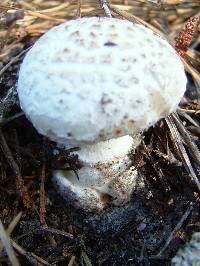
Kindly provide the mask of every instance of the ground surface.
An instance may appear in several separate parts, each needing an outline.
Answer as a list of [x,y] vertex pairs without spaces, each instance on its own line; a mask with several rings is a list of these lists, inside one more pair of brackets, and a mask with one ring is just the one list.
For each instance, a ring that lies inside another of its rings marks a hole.
[[[34,18],[37,5],[39,10],[49,7],[49,1],[28,1],[28,4],[22,4],[18,17],[9,22],[4,21],[1,27],[2,35],[9,32],[15,35],[15,25],[21,34],[18,38],[12,36],[2,44],[0,79],[1,78],[0,101],[0,219],[5,229],[0,228],[0,238],[3,239],[4,229],[9,231],[4,241],[0,242],[0,265],[9,265],[9,257],[14,247],[14,261],[18,259],[22,265],[152,265],[169,265],[178,248],[189,240],[193,232],[199,231],[199,169],[198,152],[200,131],[199,126],[199,81],[194,72],[198,75],[200,62],[198,58],[199,50],[198,35],[193,42],[193,46],[187,53],[188,59],[194,68],[188,75],[189,82],[187,92],[177,113],[164,120],[160,121],[157,126],[144,133],[144,141],[132,156],[133,162],[145,179],[145,189],[134,191],[131,202],[126,206],[112,210],[112,205],[102,214],[85,213],[70,206],[64,201],[55,189],[51,181],[52,170],[66,165],[72,168],[76,167],[76,161],[67,151],[60,151],[60,156],[53,156],[52,150],[56,145],[39,135],[21,112],[18,103],[16,89],[17,74],[23,55],[18,56],[26,48],[30,46],[39,35],[51,26],[51,20],[34,20],[30,26],[24,16],[24,11],[29,10],[29,19]],[[195,1],[185,1],[182,6],[169,6],[164,20],[160,20],[159,10],[156,10],[159,24],[169,23],[177,10],[183,14],[184,21],[177,16],[172,28],[168,28],[171,35],[176,34],[176,26],[179,30],[186,19],[195,14],[194,6],[198,12],[198,6]],[[122,6],[130,6],[131,13],[140,17],[146,16],[148,22],[156,18],[150,6],[126,4],[117,2]],[[52,13],[39,13],[51,15],[57,18],[56,23],[60,23],[63,18],[60,7],[60,14]],[[8,15],[6,9],[2,12],[2,19]],[[140,16],[139,6],[146,13]],[[94,4],[87,3],[86,9],[89,13],[88,8]],[[52,8],[57,8],[58,4],[56,0]],[[9,242],[8,234],[11,238],[11,245],[5,245]],[[16,20],[24,19],[16,26]],[[13,59],[17,54],[17,60],[12,63]],[[61,1],[61,6],[68,2]],[[76,14],[74,6],[72,14]]]

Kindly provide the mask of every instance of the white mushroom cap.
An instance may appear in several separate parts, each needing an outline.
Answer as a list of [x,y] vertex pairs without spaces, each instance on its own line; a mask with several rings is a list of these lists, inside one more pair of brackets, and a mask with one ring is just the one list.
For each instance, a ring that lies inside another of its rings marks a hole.
[[145,129],[157,122],[161,118],[175,110],[186,88],[186,78],[182,62],[171,45],[165,40],[157,35],[151,30],[141,25],[114,18],[102,18],[92,17],[72,20],[53,28],[43,35],[34,45],[27,54],[21,66],[18,83],[18,90],[21,107],[40,133],[59,143],[70,143],[76,145],[101,141],[129,134],[133,134]]

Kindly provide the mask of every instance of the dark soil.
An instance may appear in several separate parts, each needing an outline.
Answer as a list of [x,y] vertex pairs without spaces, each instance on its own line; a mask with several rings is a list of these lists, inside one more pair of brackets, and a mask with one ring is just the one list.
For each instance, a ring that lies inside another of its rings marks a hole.
[[[20,110],[16,90],[17,75],[20,61],[8,68],[0,77],[1,81],[0,96],[0,218],[6,229],[20,211],[22,215],[10,237],[23,249],[15,248],[15,253],[22,265],[102,265],[106,266],[123,265],[170,265],[171,258],[175,255],[177,250],[189,240],[193,232],[199,231],[199,206],[200,200],[197,188],[193,181],[179,150],[175,146],[175,141],[172,136],[165,120],[160,121],[155,128],[150,128],[144,135],[144,141],[132,156],[133,163],[145,178],[145,189],[140,189],[140,185],[133,193],[131,202],[124,207],[116,207],[110,206],[101,214],[86,213],[71,206],[61,197],[51,182],[52,170],[63,166],[67,164],[69,169],[78,169],[79,165],[70,152],[61,150],[59,156],[53,156],[54,144],[40,135],[36,131]],[[188,89],[181,107],[187,110],[199,111],[199,90],[195,85],[192,78],[189,78]],[[199,127],[191,126],[187,119],[180,116],[192,139],[196,145],[200,147],[199,138],[200,132]],[[194,170],[198,178],[200,173],[198,166],[193,159],[188,146],[184,143],[183,145],[188,155]],[[0,265],[10,265],[5,249],[0,255]],[[24,47],[29,46],[34,40],[24,39]],[[191,113],[192,117],[199,123],[199,114]],[[75,255],[75,264],[67,264],[71,261]]]
[[[3,146],[0,156],[1,160],[0,169],[1,173],[0,182],[0,217],[6,228],[21,210],[22,216],[12,235],[13,239],[28,252],[26,256],[18,255],[22,265],[31,265],[31,252],[40,257],[51,264],[64,265],[69,261],[72,255],[76,255],[76,262],[82,264],[90,262],[95,265],[168,265],[171,258],[180,246],[184,244],[190,237],[192,232],[196,230],[199,218],[199,200],[196,189],[188,179],[188,174],[183,165],[170,140],[169,133],[165,121],[161,121],[155,128],[151,128],[144,135],[144,141],[133,155],[133,162],[145,178],[145,190],[134,191],[131,202],[127,206],[111,208],[100,214],[86,213],[67,205],[51,183],[51,170],[69,161],[70,153],[61,152],[61,157],[52,157],[52,150],[56,145],[41,137],[23,115],[11,121],[5,120],[20,112],[16,95],[15,88],[17,65],[11,67],[2,79],[1,113],[4,114],[0,135],[4,137],[15,162],[18,166],[31,198],[31,208],[25,208],[20,191],[16,181],[16,170],[13,165],[9,165],[9,159]],[[45,214],[41,210],[41,179],[43,166],[45,177]],[[168,246],[162,250],[168,238],[188,208],[190,208],[188,215],[173,236]],[[175,159],[171,160],[166,148],[167,140],[168,142],[169,150]],[[1,257],[2,265],[6,265],[6,253]],[[86,255],[89,262],[83,262]]]

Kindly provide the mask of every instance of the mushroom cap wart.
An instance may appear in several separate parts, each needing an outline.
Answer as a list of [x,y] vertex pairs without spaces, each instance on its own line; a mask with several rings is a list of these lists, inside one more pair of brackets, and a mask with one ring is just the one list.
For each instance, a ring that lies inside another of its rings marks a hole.
[[186,88],[186,78],[183,64],[173,47],[165,40],[146,27],[128,21],[115,18],[104,18],[91,17],[68,21],[49,30],[38,40],[26,55],[19,72],[18,91],[21,107],[40,133],[59,143],[71,143],[75,145],[93,143],[129,134],[134,134],[147,128],[176,109]]

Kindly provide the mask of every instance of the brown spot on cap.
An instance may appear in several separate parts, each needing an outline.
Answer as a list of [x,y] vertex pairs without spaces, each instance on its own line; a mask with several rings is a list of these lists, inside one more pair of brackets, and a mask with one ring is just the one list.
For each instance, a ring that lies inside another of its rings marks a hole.
[[117,33],[113,33],[109,35],[109,38],[117,38],[118,36],[118,34]]
[[101,28],[101,24],[93,24],[92,27],[95,28]]
[[92,37],[96,37],[96,34],[94,32],[90,32],[90,36]]
[[117,27],[113,24],[109,26],[113,29]]
[[80,36],[80,32],[78,31],[74,31],[76,32],[72,32],[71,35],[72,36]]
[[114,135],[119,136],[122,132],[122,130],[118,128],[117,127],[114,131]]
[[110,98],[109,99],[105,93],[101,98],[100,102],[101,106],[103,112],[105,112],[106,105],[112,102],[112,100]]
[[135,121],[132,119],[128,120],[128,121],[127,125],[129,129],[132,129],[134,125]]
[[69,51],[68,47],[67,49],[66,47],[63,51],[64,53],[68,53]]
[[91,41],[93,42],[90,43],[90,47],[93,48],[97,48],[98,47],[96,42]]
[[80,44],[80,45],[84,45],[84,39],[77,39],[76,42]]
[[99,138],[103,139],[104,137],[105,139],[105,135],[102,133],[100,133],[99,136]]
[[129,26],[126,28],[130,31],[133,31],[133,28]]

